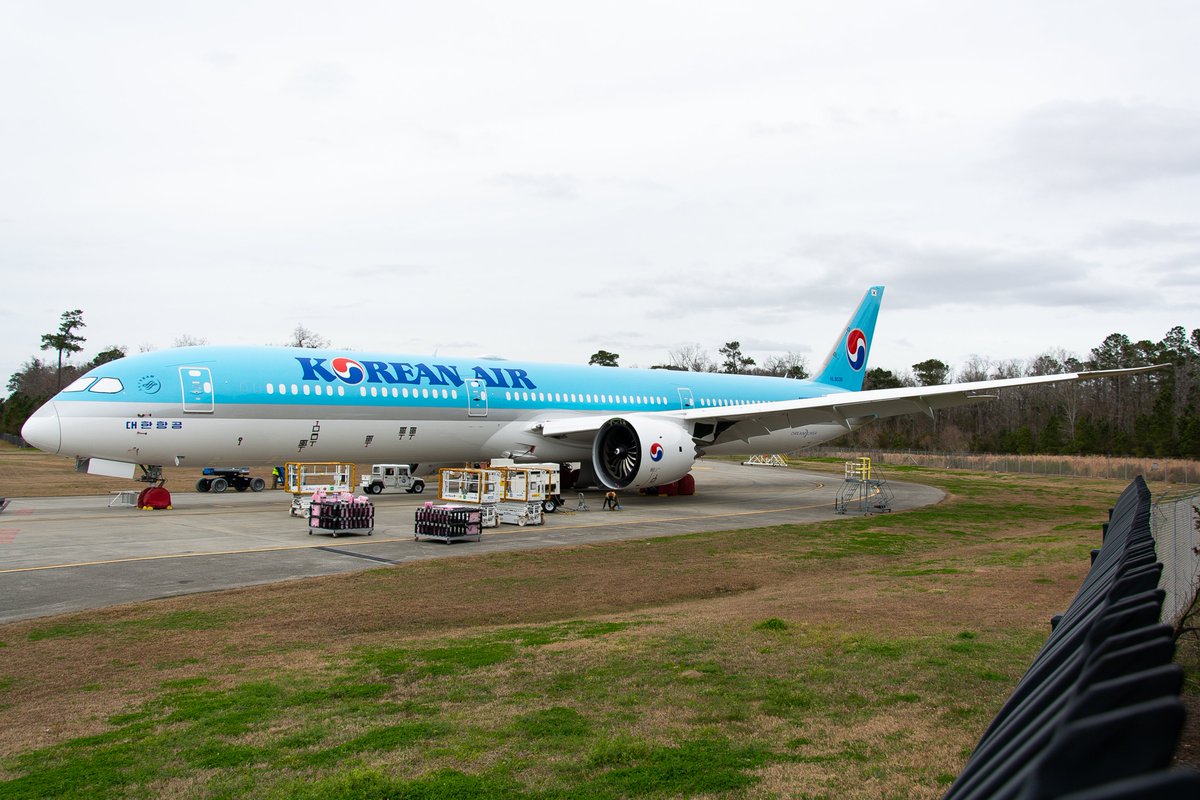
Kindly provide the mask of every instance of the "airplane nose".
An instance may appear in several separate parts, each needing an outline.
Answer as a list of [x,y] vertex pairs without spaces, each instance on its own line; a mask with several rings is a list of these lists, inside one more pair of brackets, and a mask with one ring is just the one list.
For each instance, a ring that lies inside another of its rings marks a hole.
[[53,402],[47,402],[30,416],[21,429],[22,438],[29,444],[47,453],[55,454],[59,452],[61,444],[61,433],[59,417]]

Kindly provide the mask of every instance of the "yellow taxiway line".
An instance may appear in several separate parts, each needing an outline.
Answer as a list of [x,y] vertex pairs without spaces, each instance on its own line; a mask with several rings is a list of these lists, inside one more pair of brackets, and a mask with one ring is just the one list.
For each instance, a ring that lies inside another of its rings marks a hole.
[[[5,574],[78,567],[195,557],[244,554],[322,548],[330,545],[326,543],[313,543],[301,545],[283,545],[255,548],[156,555],[90,561],[5,569],[0,569],[0,574]],[[405,537],[367,541],[358,541],[353,544],[368,544],[406,541]]]

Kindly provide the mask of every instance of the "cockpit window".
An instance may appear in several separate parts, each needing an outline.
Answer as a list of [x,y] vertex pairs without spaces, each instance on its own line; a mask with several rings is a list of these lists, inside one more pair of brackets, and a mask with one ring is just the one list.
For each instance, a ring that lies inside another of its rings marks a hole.
[[108,394],[121,392],[124,388],[122,383],[119,379],[110,377],[105,377],[100,379],[88,390],[91,392]]
[[80,392],[85,390],[96,379],[90,376],[86,376],[77,379],[61,391],[66,392]]

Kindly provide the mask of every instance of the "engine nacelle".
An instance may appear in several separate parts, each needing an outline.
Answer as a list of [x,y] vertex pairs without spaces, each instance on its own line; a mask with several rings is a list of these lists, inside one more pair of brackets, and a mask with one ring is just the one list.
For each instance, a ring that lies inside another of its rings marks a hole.
[[696,458],[696,450],[692,437],[677,420],[634,415],[626,418],[612,418],[601,426],[594,440],[592,450],[594,471],[600,483],[610,489],[637,489],[671,483],[680,479],[690,471]]

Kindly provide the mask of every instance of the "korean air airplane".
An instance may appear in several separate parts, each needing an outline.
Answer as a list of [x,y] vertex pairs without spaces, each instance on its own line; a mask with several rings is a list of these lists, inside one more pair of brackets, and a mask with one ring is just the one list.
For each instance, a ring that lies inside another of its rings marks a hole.
[[770,377],[270,347],[187,347],[130,356],[99,366],[61,391],[31,416],[22,429],[24,440],[45,452],[75,457],[81,471],[132,479],[140,465],[144,477],[157,478],[163,466],[277,465],[289,461],[338,461],[418,464],[480,461],[496,457],[533,461],[580,462],[591,482],[615,490],[659,486],[683,478],[702,454],[763,454],[789,452],[829,441],[872,420],[990,400],[998,388],[1123,374],[1134,370],[1077,373],[947,385],[861,391],[884,287],[871,287],[834,342],[816,377],[804,380]]

